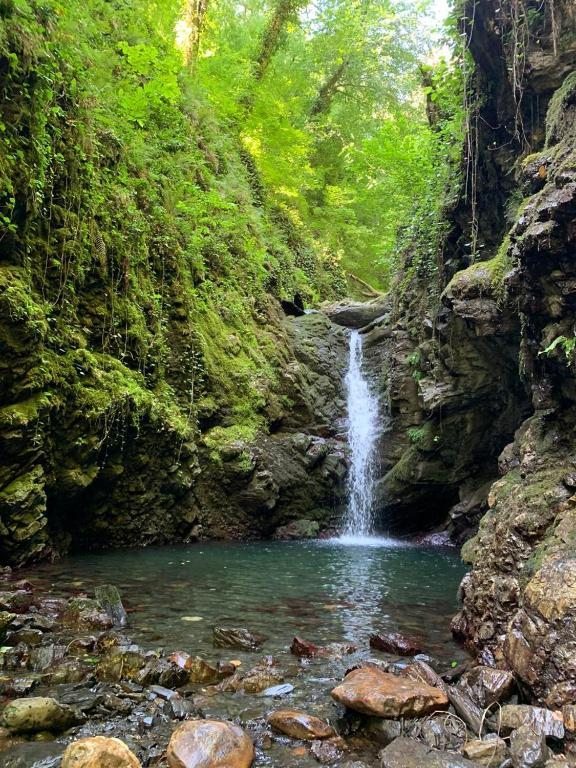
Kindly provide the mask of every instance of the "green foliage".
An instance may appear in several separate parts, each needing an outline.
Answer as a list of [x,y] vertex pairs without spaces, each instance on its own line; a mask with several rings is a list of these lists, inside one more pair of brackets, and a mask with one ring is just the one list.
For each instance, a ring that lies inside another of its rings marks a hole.
[[252,0],[240,6],[230,0],[211,4],[197,68],[198,79],[221,116],[240,125],[242,143],[254,159],[270,199],[289,226],[311,234],[314,250],[376,286],[385,289],[395,268],[398,230],[413,216],[415,200],[425,195],[431,177],[435,175],[435,138],[427,122],[418,63],[427,52],[418,33],[425,4],[406,4],[383,0],[324,0],[304,10],[285,24],[283,38],[263,77],[255,78],[253,67],[261,40],[266,37],[274,3]]
[[[274,406],[281,353],[269,327],[269,295],[326,298],[338,290],[340,277],[331,258],[318,254],[300,224],[289,230],[280,220],[278,208],[264,199],[260,177],[241,147],[238,129],[226,123],[226,113],[215,116],[205,88],[192,79],[175,44],[174,30],[182,8],[177,0],[16,0],[0,8],[0,65],[2,73],[0,118],[0,343],[27,356],[26,377],[12,382],[9,397],[21,403],[38,403],[38,413],[49,408],[68,408],[99,424],[105,439],[114,423],[136,428],[144,420],[185,440],[196,433],[198,419],[249,426],[266,425],[267,409]],[[29,409],[23,404],[21,413],[5,414],[7,419],[26,419]]]
[[576,334],[572,337],[568,337],[564,335],[559,335],[543,350],[538,354],[549,356],[557,349],[561,350],[565,354],[566,364],[571,365],[576,359]]

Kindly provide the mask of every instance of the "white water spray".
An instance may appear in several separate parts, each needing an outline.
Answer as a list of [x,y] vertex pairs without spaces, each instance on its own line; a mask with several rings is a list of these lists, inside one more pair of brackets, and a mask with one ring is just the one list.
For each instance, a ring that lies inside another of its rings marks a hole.
[[375,460],[379,415],[378,401],[363,372],[363,357],[362,338],[357,330],[353,330],[350,337],[349,354],[349,363],[345,381],[347,397],[348,423],[348,437],[351,453],[351,463],[348,482],[348,510],[343,539],[350,541],[363,539],[372,535],[374,526],[374,506]]

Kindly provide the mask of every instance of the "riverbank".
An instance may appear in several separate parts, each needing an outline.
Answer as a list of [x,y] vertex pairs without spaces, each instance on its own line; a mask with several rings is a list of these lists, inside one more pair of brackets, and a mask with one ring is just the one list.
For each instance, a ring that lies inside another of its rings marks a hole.
[[[398,547],[384,552],[389,582],[374,571],[378,550],[365,549],[363,573],[348,570],[350,585],[333,578],[329,591],[324,576],[335,569],[330,545],[298,543],[262,546],[263,559],[258,565],[252,552],[253,569],[272,581],[271,591],[259,593],[259,612],[248,603],[258,601],[257,585],[240,584],[247,598],[243,605],[227,589],[246,568],[246,551],[258,545],[225,546],[225,560],[212,550],[210,558],[223,581],[213,581],[214,596],[201,605],[198,596],[211,588],[201,581],[202,548],[166,550],[164,563],[180,576],[168,598],[163,567],[153,570],[145,559],[138,575],[130,564],[131,553],[124,553],[124,569],[117,563],[109,563],[123,585],[133,584],[120,601],[114,590],[93,579],[67,561],[34,572],[30,581],[5,569],[0,584],[2,642],[0,759],[6,768],[57,768],[68,744],[96,736],[120,737],[143,766],[198,766],[197,756],[182,764],[175,762],[170,740],[197,738],[180,726],[201,721],[209,729],[233,721],[255,746],[255,765],[312,767],[319,763],[361,768],[422,765],[422,749],[441,766],[462,768],[465,753],[485,766],[507,762],[481,762],[492,748],[507,759],[518,738],[509,735],[529,717],[532,729],[545,734],[549,744],[541,754],[561,754],[570,747],[569,714],[547,713],[534,707],[506,707],[522,700],[511,673],[473,664],[449,639],[449,615],[454,607],[429,595],[423,571],[439,586],[438,567],[447,553]],[[280,583],[295,584],[285,563],[295,561],[298,548],[316,573],[316,581],[307,580],[311,600],[280,592],[275,603],[270,597]],[[171,607],[173,623],[182,642],[173,645],[141,601],[145,594],[159,606],[157,615]],[[402,595],[401,583],[410,588],[410,562],[415,576],[420,573],[420,613],[416,591]],[[89,555],[90,572],[106,573],[102,562],[115,555]],[[213,615],[195,613],[214,599],[220,600],[219,625]],[[503,705],[504,721],[498,724],[496,701]],[[357,549],[352,548],[350,561],[362,560]],[[243,765],[233,753],[226,765]],[[220,766],[213,754],[203,766]],[[476,745],[479,729],[489,742]],[[181,578],[195,560],[198,569]],[[451,588],[445,577],[437,592]],[[317,546],[320,559],[314,558],[311,547]],[[149,581],[137,580],[148,569]],[[300,627],[297,640],[289,631]],[[402,746],[401,763],[394,752]],[[132,553],[135,559],[148,553]]]

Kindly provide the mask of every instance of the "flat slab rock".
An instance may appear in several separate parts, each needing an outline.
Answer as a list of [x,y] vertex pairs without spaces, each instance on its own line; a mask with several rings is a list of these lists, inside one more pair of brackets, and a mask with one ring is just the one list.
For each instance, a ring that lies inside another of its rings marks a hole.
[[384,672],[374,667],[362,667],[349,673],[341,684],[334,689],[331,694],[334,699],[348,708],[357,712],[387,718],[412,717],[422,717],[436,711],[448,709],[449,703],[446,693],[425,683]]
[[408,738],[401,737],[396,739],[379,753],[382,768],[478,768],[478,763],[469,760],[456,753],[446,752],[433,749],[418,741]]

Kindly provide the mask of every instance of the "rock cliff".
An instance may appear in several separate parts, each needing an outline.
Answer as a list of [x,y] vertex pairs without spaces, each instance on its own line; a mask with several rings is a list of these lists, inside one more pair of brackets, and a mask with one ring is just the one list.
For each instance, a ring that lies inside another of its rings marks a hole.
[[[388,434],[382,448],[381,518],[401,529],[431,527],[444,518],[455,541],[467,540],[462,553],[473,568],[462,584],[463,611],[454,621],[454,632],[487,662],[511,667],[529,695],[555,709],[575,699],[576,677],[572,659],[576,626],[575,469],[575,292],[574,241],[576,233],[576,12],[572,3],[488,3],[464,3],[462,24],[475,65],[475,77],[467,84],[476,101],[472,108],[461,192],[453,195],[445,211],[446,230],[432,275],[410,252],[389,313],[365,328],[366,343],[389,410]],[[481,517],[478,535],[469,539]]]

